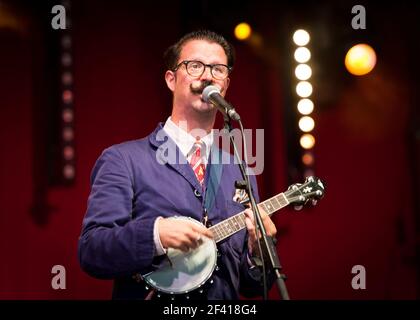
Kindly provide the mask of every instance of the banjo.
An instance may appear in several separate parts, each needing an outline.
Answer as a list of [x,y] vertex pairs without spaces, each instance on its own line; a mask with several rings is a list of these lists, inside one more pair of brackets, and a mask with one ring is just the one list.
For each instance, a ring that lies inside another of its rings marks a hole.
[[[216,268],[217,258],[217,249],[216,244],[245,228],[245,210],[209,228],[213,233],[213,239],[204,237],[198,247],[187,252],[171,248],[167,249],[166,259],[160,268],[154,271],[141,275],[141,278],[151,287],[159,292],[157,297],[160,297],[160,293],[172,295],[183,294],[187,294],[198,289],[201,292],[200,288],[207,282]],[[325,188],[321,180],[312,176],[307,178],[303,184],[294,184],[289,187],[288,190],[264,201],[257,205],[259,209],[270,215],[279,210],[291,204],[300,205],[304,205],[310,200],[315,201],[322,198],[324,194]],[[184,219],[202,225],[200,221],[187,217],[176,216],[168,219]]]

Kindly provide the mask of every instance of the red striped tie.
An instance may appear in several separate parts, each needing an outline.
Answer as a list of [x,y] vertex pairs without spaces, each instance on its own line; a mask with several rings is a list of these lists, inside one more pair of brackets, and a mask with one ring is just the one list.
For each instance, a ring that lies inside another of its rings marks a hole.
[[202,141],[198,140],[194,143],[195,152],[192,155],[190,162],[190,164],[197,178],[201,185],[203,185],[205,174],[205,165],[203,161],[202,154],[202,149],[204,148],[204,144]]

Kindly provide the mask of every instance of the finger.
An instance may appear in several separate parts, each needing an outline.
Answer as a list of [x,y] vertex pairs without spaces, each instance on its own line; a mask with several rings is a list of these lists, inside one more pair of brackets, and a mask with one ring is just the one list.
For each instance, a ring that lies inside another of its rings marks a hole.
[[179,248],[180,250],[184,252],[188,252],[190,249],[190,247],[186,245],[181,245]]
[[211,230],[202,226],[198,225],[194,223],[192,223],[191,228],[192,226],[192,231],[195,233],[199,233],[200,235],[205,236],[212,239],[214,236]]
[[256,236],[255,227],[253,223],[249,217],[247,217],[245,218],[245,222],[248,232],[249,236],[253,243],[256,239]]
[[169,247],[175,249],[180,250],[184,252],[186,252],[190,249],[189,248],[183,241],[178,238],[177,238],[169,244]]
[[[271,219],[264,211],[260,211],[261,213],[262,222],[263,222],[266,233],[270,236],[274,236],[277,232],[277,230],[274,224]],[[254,230],[252,235],[256,238],[255,224],[253,223],[254,219],[253,213],[252,211],[247,209],[246,211],[245,209],[246,219],[248,218],[252,221]],[[261,233],[259,232],[258,231],[258,235],[259,239],[261,237]]]
[[202,235],[207,237],[211,239],[214,238],[213,232],[210,229],[204,228],[201,231],[203,232],[201,233]]
[[202,235],[200,233],[196,233],[194,232],[192,237],[189,238],[189,242],[188,245],[193,249],[197,248],[201,243],[202,241]]
[[187,251],[190,249],[195,249],[198,245],[196,241],[197,237],[197,234],[193,232],[189,231],[191,232],[186,233],[183,241],[183,245],[187,247],[188,250]]
[[247,209],[244,211],[245,215],[245,223],[248,231],[250,235],[254,236],[254,240],[256,236],[255,229],[254,216],[253,212],[249,209]]
[[[252,241],[257,241],[257,232],[256,227],[254,221],[254,215],[252,210],[248,209],[246,210],[245,211],[246,216],[245,223],[246,221],[248,231]],[[258,236],[260,239],[261,235],[260,231],[258,231],[258,232]],[[247,224],[247,219],[249,219],[250,224]]]
[[268,214],[266,212],[262,211],[260,211],[261,215],[261,219],[264,225],[265,230],[267,235],[272,236],[276,234],[277,232],[275,225]]
[[192,230],[187,233],[186,234],[187,238],[186,245],[190,246],[189,247],[194,249],[198,247],[201,242],[202,237],[201,233],[200,233]]
[[197,244],[195,240],[196,238],[191,231],[186,231],[186,232],[178,236],[177,240],[178,244],[178,248],[183,251],[186,252],[191,248],[193,249],[197,247]]
[[261,218],[263,219],[267,219],[265,218],[269,217],[267,213],[263,210],[259,210]]
[[266,215],[262,217],[262,219],[266,233],[268,234],[266,235],[272,236],[276,234],[277,230],[275,226],[275,225],[271,219],[268,215]]
[[266,231],[269,236],[275,236],[277,232],[276,226],[275,225],[272,221],[271,219],[264,223],[264,225],[266,229]]
[[253,224],[254,222],[254,215],[252,210],[250,209],[246,209],[244,212],[246,216],[250,219]]

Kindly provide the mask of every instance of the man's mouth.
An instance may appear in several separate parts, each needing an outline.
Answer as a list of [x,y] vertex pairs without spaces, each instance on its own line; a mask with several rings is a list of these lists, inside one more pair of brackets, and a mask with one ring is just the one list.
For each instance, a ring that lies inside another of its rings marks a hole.
[[194,94],[202,94],[203,90],[208,86],[214,84],[210,81],[203,81],[205,82],[200,82],[199,85],[194,85],[197,83],[191,83],[190,88],[191,92]]

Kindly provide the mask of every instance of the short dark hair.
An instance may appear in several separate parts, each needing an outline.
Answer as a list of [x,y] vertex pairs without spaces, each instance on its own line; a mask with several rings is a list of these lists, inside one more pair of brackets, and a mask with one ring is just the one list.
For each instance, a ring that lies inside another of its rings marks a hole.
[[223,48],[226,55],[227,59],[228,66],[233,67],[235,60],[235,54],[233,46],[222,36],[212,31],[208,30],[199,30],[188,33],[184,36],[177,42],[171,46],[165,51],[164,56],[164,61],[168,70],[173,70],[176,68],[182,48],[188,41],[195,40],[205,40],[219,44]]

